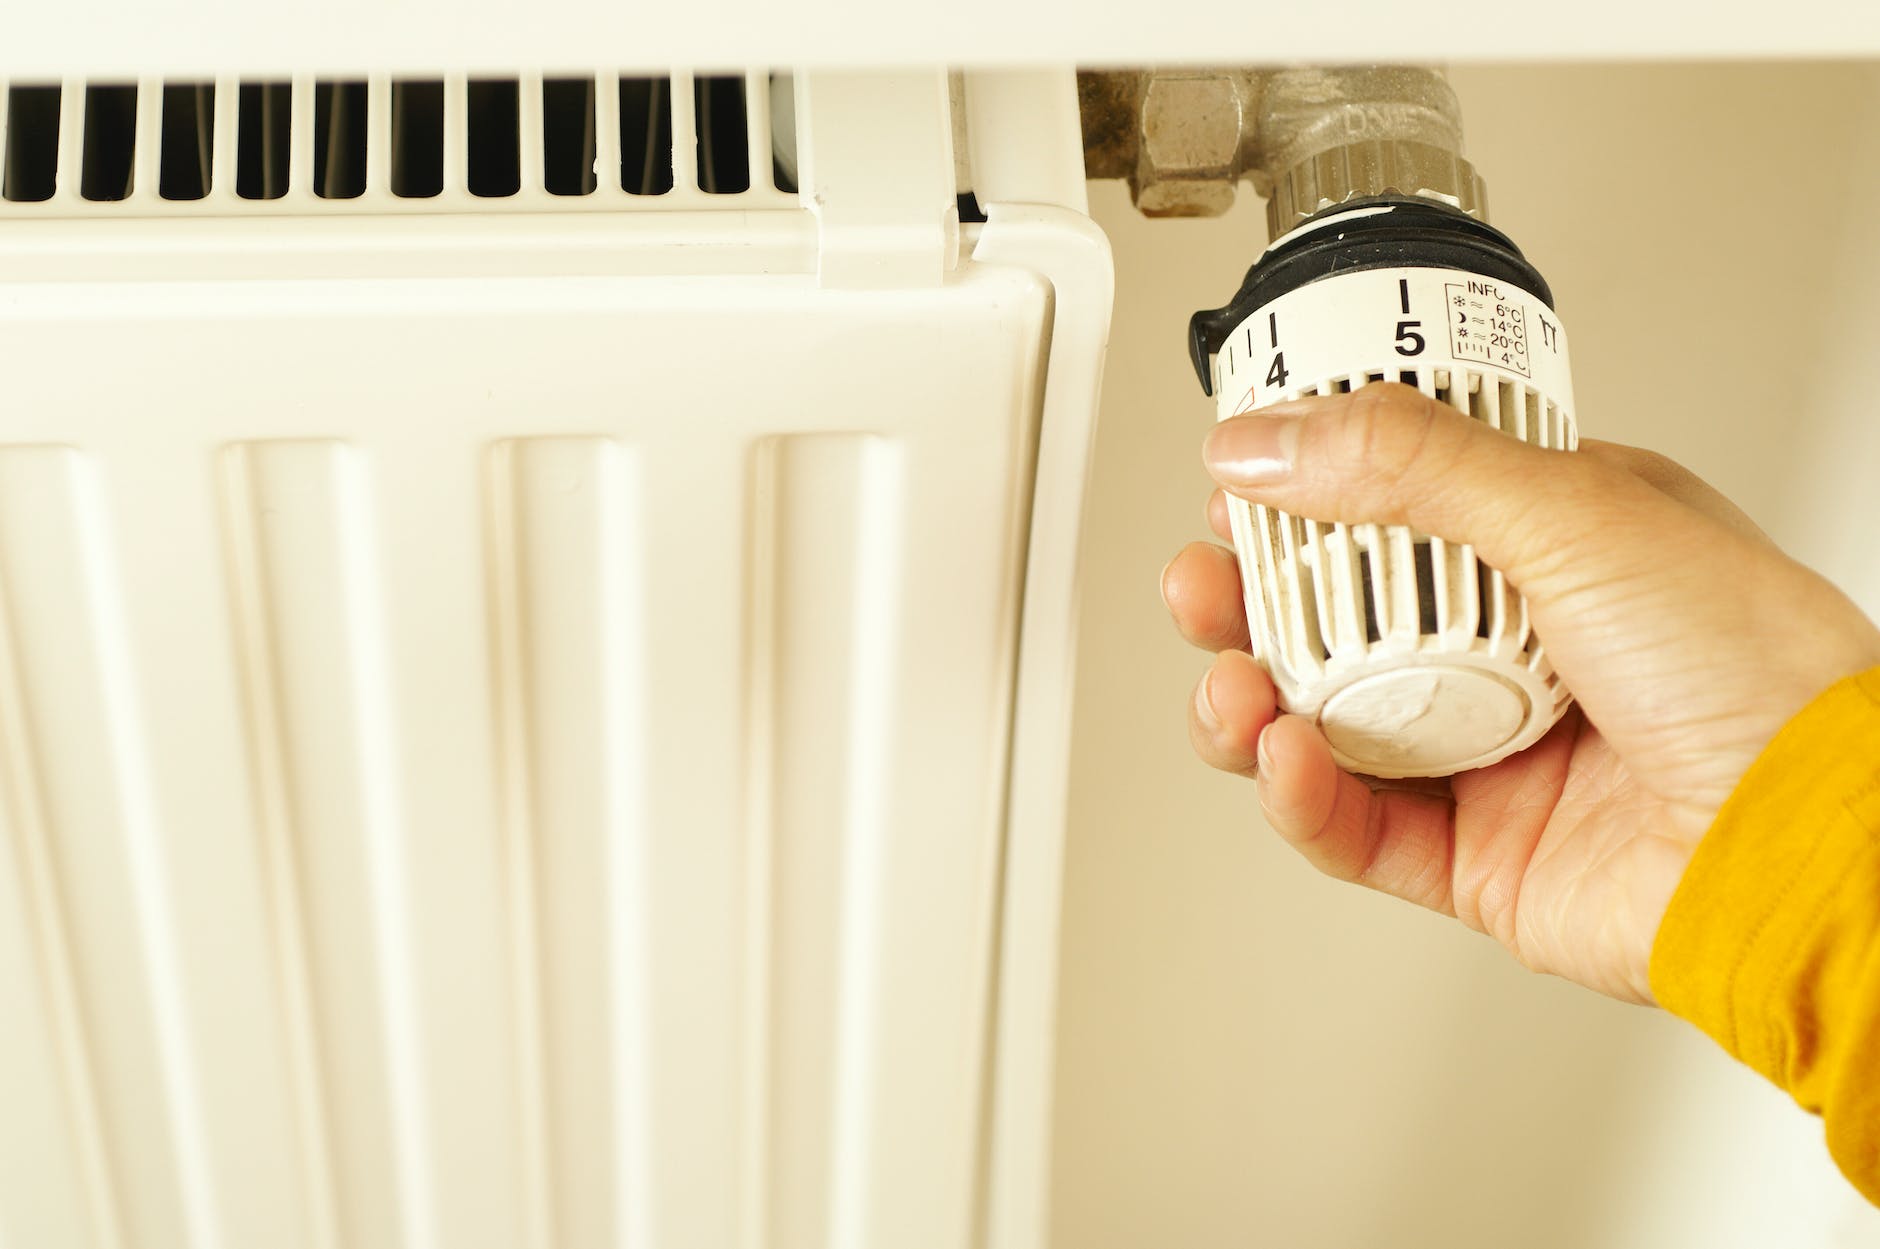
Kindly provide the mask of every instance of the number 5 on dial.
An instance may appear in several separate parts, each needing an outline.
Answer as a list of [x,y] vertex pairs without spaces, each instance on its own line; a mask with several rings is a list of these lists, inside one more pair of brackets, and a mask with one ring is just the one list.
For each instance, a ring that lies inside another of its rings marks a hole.
[[[1397,325],[1394,343],[1395,349],[1401,356],[1412,357],[1422,354],[1428,343],[1418,331],[1421,327],[1420,320],[1400,320]],[[1399,279],[1400,311],[1407,315],[1411,312],[1407,279]]]

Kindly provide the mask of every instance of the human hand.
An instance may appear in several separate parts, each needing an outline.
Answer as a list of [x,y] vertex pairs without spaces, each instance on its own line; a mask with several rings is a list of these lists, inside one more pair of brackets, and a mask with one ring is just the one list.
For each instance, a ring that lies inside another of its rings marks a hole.
[[[1270,825],[1320,870],[1452,915],[1498,940],[1524,964],[1632,1002],[1651,1002],[1647,973],[1653,940],[1685,865],[1738,779],[1784,723],[1837,679],[1880,663],[1880,631],[1832,584],[1784,555],[1729,501],[1675,463],[1647,451],[1587,440],[1576,453],[1542,450],[1495,431],[1405,385],[1375,384],[1353,392],[1286,403],[1217,424],[1205,444],[1209,472],[1234,495],[1317,520],[1403,524],[1474,549],[1526,595],[1534,630],[1577,704],[1541,742],[1492,766],[1439,781],[1380,782],[1341,772],[1313,722],[1277,711],[1274,684],[1251,657],[1237,564],[1229,548],[1191,543],[1164,569],[1161,591],[1184,638],[1218,654],[1190,704],[1190,734],[1197,753],[1212,766],[1254,778]],[[1217,490],[1207,506],[1214,532],[1228,538],[1226,497]]]

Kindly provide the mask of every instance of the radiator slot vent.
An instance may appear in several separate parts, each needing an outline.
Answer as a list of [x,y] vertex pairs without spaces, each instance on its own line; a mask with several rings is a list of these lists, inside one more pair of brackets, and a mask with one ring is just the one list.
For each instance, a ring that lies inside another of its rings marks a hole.
[[265,201],[282,199],[288,192],[292,106],[291,85],[284,82],[244,82],[239,85],[236,164],[236,194],[243,199]]
[[594,79],[556,78],[544,80],[542,91],[543,186],[553,196],[581,196],[593,193],[597,185],[596,106]]
[[470,194],[487,199],[514,196],[521,188],[520,137],[518,83],[513,79],[471,80],[468,86],[468,187]]
[[117,85],[91,85],[85,89],[81,190],[83,199],[98,201],[120,201],[130,196],[133,187],[138,95],[135,86]]
[[215,92],[213,84],[168,84],[163,87],[158,194],[165,200],[199,201],[209,193],[214,150]]
[[391,87],[391,194],[403,198],[421,199],[439,196],[444,188],[444,82],[440,80],[397,81]]
[[0,195],[7,201],[32,203],[50,200],[56,191],[62,91],[58,86],[29,86],[10,86],[8,93],[4,182]]
[[665,194],[674,187],[674,174],[670,80],[662,78],[622,78],[619,85],[619,103],[621,166],[620,186],[630,194],[645,196]]
[[354,199],[364,194],[367,184],[367,86],[363,81],[318,82],[315,87],[313,184],[317,195],[327,199]]
[[731,76],[703,76],[696,79],[694,85],[699,180],[701,189],[709,194],[732,194],[748,190],[751,183],[750,152],[744,79]]
[[795,122],[794,80],[789,74],[770,74],[764,82],[765,92],[758,102],[768,116],[768,132],[762,140],[773,155],[770,164],[772,184],[781,191],[795,195],[799,189],[797,174],[798,144]]

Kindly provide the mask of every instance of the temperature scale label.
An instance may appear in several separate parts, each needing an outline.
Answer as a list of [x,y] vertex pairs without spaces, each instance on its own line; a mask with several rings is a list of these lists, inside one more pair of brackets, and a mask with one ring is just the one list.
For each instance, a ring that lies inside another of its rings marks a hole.
[[1447,378],[1456,369],[1539,391],[1570,413],[1574,410],[1565,333],[1550,307],[1537,297],[1506,282],[1451,269],[1389,268],[1338,273],[1288,292],[1248,316],[1223,343],[1215,359],[1220,416],[1229,416],[1339,383],[1362,385],[1367,378],[1412,382],[1433,376],[1437,385],[1461,384]]
[[1452,357],[1499,365],[1531,378],[1524,302],[1496,282],[1477,279],[1461,283],[1445,283]]

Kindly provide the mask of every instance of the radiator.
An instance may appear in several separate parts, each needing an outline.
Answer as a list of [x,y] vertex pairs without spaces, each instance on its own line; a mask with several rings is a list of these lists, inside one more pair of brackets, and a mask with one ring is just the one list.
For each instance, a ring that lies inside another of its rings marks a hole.
[[1075,86],[1070,72],[751,73],[32,80],[10,84],[0,240],[0,1126],[0,1245],[195,1249],[1034,1246],[1041,1243],[1078,520],[1111,295],[1108,247],[1085,216]]

